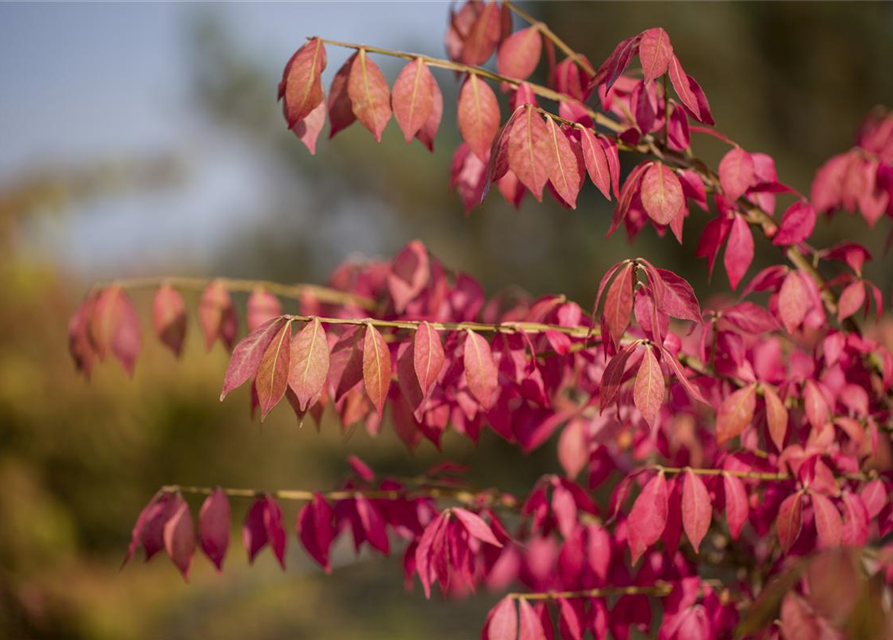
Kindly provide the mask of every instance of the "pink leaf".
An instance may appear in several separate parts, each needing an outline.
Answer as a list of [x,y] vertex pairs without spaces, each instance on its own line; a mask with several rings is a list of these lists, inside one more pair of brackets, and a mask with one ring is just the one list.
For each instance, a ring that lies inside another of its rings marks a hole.
[[327,379],[330,365],[330,356],[326,334],[318,318],[314,318],[304,326],[291,343],[291,362],[288,377],[288,385],[297,397],[300,411],[304,411],[317,400]]
[[288,385],[291,346],[291,322],[287,321],[273,338],[266,350],[259,364],[255,381],[255,387],[261,412],[262,422],[268,414],[283,397]]
[[723,473],[723,482],[726,514],[726,518],[732,539],[737,539],[743,526],[747,520],[749,509],[749,505],[746,491],[743,483],[739,477],[728,473]]
[[865,301],[866,294],[864,281],[860,280],[856,280],[847,286],[841,293],[838,303],[838,321],[842,321],[858,312],[863,305]]
[[518,621],[513,597],[505,597],[497,603],[490,613],[487,640],[515,640],[518,633]]
[[311,502],[302,507],[298,519],[299,538],[307,551],[314,560],[324,568],[327,573],[331,572],[331,567],[329,559],[329,553],[331,545],[336,533],[333,523],[334,511],[321,494],[316,492]]
[[321,73],[325,68],[327,60],[325,48],[321,39],[313,38],[298,50],[286,65],[280,89],[280,96],[283,100],[284,114],[290,129],[299,121],[305,118],[319,105],[323,103],[324,97],[321,81]]
[[786,246],[800,243],[806,240],[813,232],[816,222],[816,212],[810,204],[803,199],[791,205],[785,212],[779,229],[773,239],[773,244]]
[[209,351],[218,337],[228,348],[232,348],[235,338],[237,326],[237,319],[231,298],[223,283],[219,280],[212,280],[201,296],[198,311],[199,322],[205,336],[206,347]]
[[535,71],[540,59],[542,47],[542,42],[539,30],[532,26],[517,31],[503,41],[499,48],[497,56],[497,70],[499,74],[513,79],[525,80]]
[[668,71],[670,62],[673,56],[673,48],[668,35],[663,28],[651,28],[641,34],[639,42],[639,55],[642,65],[645,83],[649,83]]
[[164,526],[164,541],[165,549],[175,565],[187,581],[190,567],[195,549],[195,532],[193,520],[187,503],[178,493],[174,499],[174,509],[173,514]]
[[432,108],[428,119],[421,129],[417,132],[416,136],[429,150],[433,152],[435,138],[442,118],[443,108],[443,98],[442,93],[435,79],[432,78],[431,88],[432,94]]
[[787,497],[780,505],[776,521],[776,530],[779,540],[785,553],[789,552],[800,533],[801,527],[802,493],[798,492]]
[[641,193],[642,203],[648,215],[656,224],[667,225],[681,212],[684,205],[684,200],[681,183],[675,173],[660,162],[656,162],[645,172],[641,186]]
[[724,264],[729,280],[731,288],[735,290],[752,262],[754,253],[754,244],[753,237],[748,224],[743,216],[735,214],[724,257]]
[[709,494],[703,480],[690,469],[686,473],[683,487],[682,504],[682,520],[684,530],[696,553],[698,553],[700,544],[709,529],[712,517],[712,506]]
[[607,155],[603,146],[597,138],[595,133],[590,128],[580,127],[582,151],[586,168],[590,178],[604,196],[610,201],[612,180]]
[[153,301],[153,325],[158,338],[179,357],[181,353],[186,331],[187,321],[185,305],[181,294],[166,281],[158,288]]
[[252,290],[247,302],[247,323],[249,332],[252,332],[265,323],[283,314],[281,303],[277,297],[262,287],[257,287]]
[[494,535],[491,529],[480,516],[464,509],[456,507],[451,511],[459,520],[470,535],[481,541],[496,547],[501,547],[503,546]]
[[298,121],[291,127],[291,131],[298,137],[307,148],[312,155],[315,154],[317,140],[319,135],[324,127],[326,118],[327,108],[325,102],[321,102],[303,119]]
[[330,127],[329,139],[333,138],[337,133],[351,125],[356,119],[353,110],[351,99],[348,92],[348,83],[352,67],[358,55],[355,53],[349,57],[338,71],[333,79],[330,87],[327,105]]
[[429,283],[430,277],[430,263],[427,249],[420,241],[415,240],[408,243],[391,262],[391,268],[387,278],[388,289],[394,302],[395,310],[401,314],[405,311],[407,305],[421,293]]
[[668,494],[664,475],[661,471],[646,485],[634,504],[628,519],[628,528],[629,544],[632,556],[632,564],[635,564],[647,548],[659,540],[667,523],[668,511]]
[[467,330],[464,345],[464,362],[465,374],[469,389],[473,395],[485,410],[491,407],[497,387],[498,377],[497,369],[493,359],[491,349],[487,340],[471,330]]
[[773,442],[780,452],[784,449],[784,442],[787,431],[788,423],[788,413],[786,408],[774,389],[768,385],[763,385],[763,396],[765,401],[767,420],[770,436]]
[[809,298],[807,289],[801,279],[802,277],[799,271],[791,271],[784,280],[778,295],[778,309],[780,318],[789,334],[793,334],[803,321],[809,309]]
[[738,436],[752,421],[756,403],[756,396],[754,384],[737,390],[725,398],[721,404],[716,419],[716,431],[718,444],[722,444]]
[[576,209],[576,200],[582,185],[583,176],[579,162],[568,138],[562,130],[554,121],[551,116],[547,116],[546,121],[549,138],[549,149],[552,156],[550,163],[552,170],[549,176],[550,182],[561,198],[572,209]]
[[689,76],[684,71],[677,57],[673,55],[669,63],[669,76],[673,86],[682,103],[699,121],[703,121],[698,98],[692,89]]
[[549,132],[542,118],[532,107],[526,106],[511,128],[508,144],[508,163],[510,168],[526,188],[532,192],[537,201],[541,201],[543,188],[553,172],[554,155],[550,151]]
[[377,410],[379,415],[382,415],[391,380],[392,365],[389,349],[381,334],[372,324],[368,324],[366,328],[363,353],[363,379],[367,395]]
[[754,162],[750,154],[739,147],[735,147],[724,155],[719,165],[719,176],[724,195],[728,203],[733,203],[739,198],[752,186],[756,183]]
[[839,546],[841,539],[843,527],[842,520],[839,512],[830,499],[820,493],[812,492],[810,494],[813,506],[816,528],[820,547],[827,548]]
[[641,363],[636,376],[634,391],[634,404],[650,427],[654,427],[659,412],[665,395],[665,382],[661,368],[650,346],[646,346]]
[[199,516],[199,531],[200,545],[203,551],[216,567],[219,573],[222,569],[222,563],[228,547],[230,538],[230,506],[226,493],[217,486],[205,500],[201,508]]
[[488,160],[491,146],[500,127],[500,112],[498,102],[493,91],[487,83],[481,80],[475,74],[470,74],[464,83],[460,92],[458,106],[458,126],[463,138],[469,145],[477,157],[484,162]]
[[610,336],[615,345],[619,345],[620,341],[628,327],[633,306],[633,275],[637,266],[630,262],[625,265],[612,283],[606,295],[603,313],[603,322],[610,332]]
[[382,133],[391,117],[390,96],[388,85],[379,67],[369,58],[365,49],[360,49],[351,68],[348,84],[348,94],[352,103],[353,112],[357,118],[373,135],[376,141],[380,143]]
[[418,326],[413,343],[413,366],[423,396],[426,396],[439,377],[445,363],[444,351],[439,334],[431,326],[428,322],[424,321]]
[[546,640],[541,619],[534,609],[526,599],[520,599],[518,602],[520,625],[518,640]]
[[234,389],[240,386],[255,375],[257,371],[264,354],[285,321],[283,318],[275,318],[257,328],[239,342],[233,352],[225,375],[223,388],[220,397],[221,401]]
[[426,64],[420,59],[416,59],[406,65],[400,73],[395,81],[391,98],[394,116],[404,135],[408,144],[424,126],[429,119],[434,105],[434,96],[432,86],[434,79]]

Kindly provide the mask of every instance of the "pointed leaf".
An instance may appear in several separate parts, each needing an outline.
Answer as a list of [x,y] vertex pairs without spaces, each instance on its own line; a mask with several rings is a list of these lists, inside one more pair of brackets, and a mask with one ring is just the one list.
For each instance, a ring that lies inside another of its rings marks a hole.
[[229,544],[230,536],[231,517],[229,501],[225,493],[221,488],[217,486],[205,500],[201,508],[199,516],[199,531],[200,545],[203,551],[216,567],[219,573],[222,569],[222,564]]
[[199,323],[202,328],[205,338],[206,349],[210,350],[216,340],[220,338],[228,348],[231,348],[235,339],[237,319],[230,294],[220,280],[213,280],[208,284],[201,297],[198,310]]
[[723,482],[725,502],[726,518],[732,539],[737,539],[743,526],[747,520],[749,509],[747,494],[743,483],[739,477],[727,473],[723,473]]
[[220,398],[221,402],[233,389],[238,387],[251,378],[257,373],[260,363],[268,347],[276,336],[285,320],[281,317],[270,320],[253,331],[239,342],[233,352],[225,375],[223,387]]
[[754,162],[751,155],[739,147],[735,147],[724,155],[719,166],[719,176],[722,189],[727,202],[732,203],[742,196],[752,186],[756,183]]
[[802,498],[802,492],[798,492],[787,497],[780,505],[776,521],[776,530],[779,540],[785,553],[789,551],[800,534],[801,526]]
[[296,52],[286,65],[280,89],[284,110],[284,114],[290,129],[299,121],[308,116],[318,105],[323,103],[324,97],[321,81],[321,73],[325,68],[327,60],[325,48],[321,38],[312,38]]
[[763,395],[766,405],[766,413],[770,436],[773,442],[780,452],[784,450],[784,442],[787,430],[788,422],[788,413],[786,408],[774,389],[767,385],[763,385]]
[[497,380],[498,372],[492,356],[491,348],[487,340],[473,331],[467,330],[464,345],[464,362],[465,374],[469,389],[475,398],[485,410],[491,407],[497,387]]
[[624,266],[609,288],[605,300],[605,305],[603,311],[603,323],[609,329],[610,335],[615,345],[619,345],[620,341],[628,327],[633,306],[633,279],[636,266],[631,261]]
[[332,572],[329,557],[330,548],[336,533],[333,522],[334,512],[332,508],[321,494],[316,492],[311,502],[302,507],[298,519],[299,538],[307,551],[314,560],[322,566],[327,573]]
[[170,283],[165,282],[157,289],[153,302],[153,325],[158,338],[179,357],[181,353],[186,331],[187,319],[185,304],[181,295]]
[[798,244],[806,240],[813,232],[817,217],[815,209],[805,200],[801,200],[791,205],[785,212],[779,229],[773,239],[773,245],[787,245]]
[[366,393],[380,415],[382,414],[391,380],[391,374],[392,370],[390,352],[388,347],[381,334],[372,324],[368,324],[366,328],[363,353],[363,377]]
[[325,331],[318,318],[314,318],[304,326],[291,343],[291,360],[288,383],[291,389],[297,397],[300,411],[306,411],[308,407],[314,403],[319,396],[327,379],[330,363],[329,349]]
[[684,205],[684,200],[681,183],[675,173],[660,162],[655,162],[645,173],[642,181],[640,194],[645,211],[654,222],[661,225],[667,225],[681,212]]
[[498,102],[493,91],[487,83],[479,79],[476,75],[470,74],[464,83],[460,92],[458,106],[458,126],[463,138],[469,145],[477,157],[484,162],[488,160],[491,146],[500,126],[500,112]]
[[431,326],[428,322],[422,321],[419,325],[414,337],[413,348],[413,366],[423,396],[426,396],[439,377],[444,365],[444,351],[439,334]]
[[591,129],[584,127],[577,127],[581,134],[581,143],[585,165],[590,178],[602,194],[610,201],[612,178],[607,156],[604,148],[597,138],[595,133]]
[[348,127],[356,120],[348,90],[348,83],[353,63],[357,57],[356,53],[351,55],[338,71],[332,81],[329,92],[327,105],[330,127],[329,139],[333,137],[340,131]]
[[781,320],[789,334],[793,334],[803,321],[809,309],[809,296],[806,287],[802,281],[800,271],[791,271],[784,280],[778,295],[778,311]]
[[427,122],[433,109],[434,97],[432,86],[434,79],[426,64],[420,59],[416,59],[405,66],[395,81],[391,98],[394,116],[403,133],[407,144],[411,141]]
[[164,541],[165,549],[175,565],[187,581],[190,567],[195,548],[195,533],[193,521],[188,505],[178,494],[175,498],[175,505],[173,514],[164,526]]
[[511,128],[508,144],[508,161],[509,167],[527,189],[531,191],[538,202],[542,201],[543,188],[554,170],[554,156],[550,151],[549,132],[544,121],[532,107],[526,106]]
[[496,604],[492,611],[489,619],[487,640],[516,640],[518,631],[518,621],[513,597],[505,597]]
[[712,505],[709,493],[702,479],[689,468],[685,475],[682,499],[682,520],[684,530],[696,553],[698,553],[700,544],[709,529],[712,518]]
[[268,346],[259,364],[255,381],[255,387],[261,412],[261,420],[263,421],[270,411],[284,396],[288,383],[291,346],[291,322],[287,321],[281,327]]
[[756,403],[756,396],[754,384],[737,390],[725,398],[721,404],[716,419],[716,431],[718,444],[722,444],[727,441],[738,436],[752,421]]
[[642,361],[636,376],[634,391],[634,404],[650,427],[654,427],[658,415],[665,395],[665,382],[661,368],[650,346],[646,346]]
[[668,493],[664,475],[661,471],[646,485],[636,500],[628,517],[628,529],[629,543],[633,566],[637,562],[647,548],[659,540],[666,526],[668,514]]
[[390,94],[388,86],[384,76],[376,63],[369,58],[365,49],[360,49],[351,68],[348,84],[348,94],[352,103],[353,112],[357,118],[373,135],[376,141],[380,143],[382,133],[391,117]]
[[642,33],[639,42],[639,55],[642,65],[645,83],[649,83],[668,71],[670,61],[673,56],[673,48],[668,35],[663,28],[651,28]]
[[817,492],[810,492],[812,501],[819,546],[823,548],[832,548],[840,545],[843,527],[841,515],[829,498]]
[[754,241],[749,225],[741,215],[735,215],[732,225],[724,257],[724,264],[732,290],[735,290],[752,262],[754,253]]
[[469,534],[481,541],[496,547],[501,547],[503,546],[495,536],[490,528],[479,515],[458,507],[454,507],[452,512],[458,519]]
[[513,79],[525,80],[535,71],[540,59],[542,48],[542,42],[539,30],[532,26],[517,31],[503,41],[499,47],[497,58],[497,70],[499,74]]

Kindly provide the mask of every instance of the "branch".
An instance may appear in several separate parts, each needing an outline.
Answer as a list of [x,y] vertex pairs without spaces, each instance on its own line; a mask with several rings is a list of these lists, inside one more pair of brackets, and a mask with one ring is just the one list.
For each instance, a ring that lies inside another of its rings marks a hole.
[[569,46],[543,22],[537,20],[532,16],[510,1],[506,0],[504,3],[513,12],[538,30],[556,46],[560,50],[576,64],[591,76],[595,76],[597,71],[580,55]]
[[250,292],[259,288],[282,297],[300,299],[303,295],[308,294],[325,303],[344,305],[352,304],[368,310],[374,310],[377,306],[375,300],[348,292],[312,284],[284,284],[270,281],[223,278],[173,277],[162,276],[119,279],[111,282],[94,284],[94,288],[116,285],[129,290],[154,288],[166,283],[183,290],[203,291],[212,280],[220,281],[228,291]]
[[518,600],[545,600],[605,597],[619,595],[644,595],[656,597],[663,597],[669,595],[673,588],[669,583],[662,581],[657,581],[654,585],[644,586],[605,587],[586,590],[557,592],[553,591],[548,592],[532,593],[515,592],[507,594],[506,597]]
[[[660,465],[651,465],[650,469],[670,475],[679,475],[690,471],[696,475],[711,476],[730,475],[745,479],[782,482],[796,479],[796,477],[783,472],[774,473],[768,472],[715,469],[714,468],[668,467]],[[841,479],[863,481],[870,479],[871,474],[859,473],[845,473],[835,477]]]

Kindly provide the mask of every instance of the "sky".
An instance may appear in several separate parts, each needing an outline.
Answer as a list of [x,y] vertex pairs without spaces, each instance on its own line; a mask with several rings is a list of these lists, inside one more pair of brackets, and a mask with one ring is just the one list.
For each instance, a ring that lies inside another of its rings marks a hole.
[[[264,193],[264,178],[242,145],[201,122],[190,100],[189,42],[191,21],[197,11],[213,11],[242,47],[277,71],[309,34],[362,43],[403,42],[424,53],[442,54],[442,39],[423,38],[420,34],[441,33],[446,25],[448,3],[354,2],[330,2],[217,4],[159,3],[133,4],[28,3],[0,4],[0,75],[4,87],[0,107],[0,187],[42,167],[71,166],[135,154],[187,154],[190,179],[181,188],[126,195],[92,203],[69,217],[38,222],[29,237],[33,252],[46,254],[90,272],[134,264],[137,257],[156,262],[172,251],[188,250],[208,256],[237,222]],[[325,84],[348,53],[330,51]]]

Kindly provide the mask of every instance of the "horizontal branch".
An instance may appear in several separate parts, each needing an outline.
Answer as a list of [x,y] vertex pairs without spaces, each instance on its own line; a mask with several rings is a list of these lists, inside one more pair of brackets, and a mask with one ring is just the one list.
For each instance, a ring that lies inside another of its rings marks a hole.
[[[652,465],[650,469],[670,475],[678,475],[690,471],[696,475],[707,476],[715,476],[726,475],[735,476],[744,479],[748,479],[766,481],[775,481],[782,482],[795,479],[795,477],[784,472],[767,472],[705,468],[677,467],[668,467],[660,465]],[[870,479],[870,475],[863,473],[847,473],[836,476],[841,479],[862,481]]]
[[657,597],[667,596],[672,590],[672,586],[668,583],[659,581],[649,586],[604,587],[585,590],[559,592],[555,591],[545,592],[517,592],[509,593],[506,597],[518,600],[552,600],[561,599],[594,598],[622,595],[643,595]]
[[203,291],[211,281],[219,281],[228,291],[249,292],[259,288],[282,297],[298,299],[305,295],[310,295],[325,303],[343,305],[352,304],[368,310],[373,310],[377,307],[375,301],[367,297],[314,284],[285,284],[263,280],[167,276],[118,279],[107,283],[97,283],[94,288],[116,285],[129,290],[154,288],[166,283],[178,289],[197,291]]
[[[283,500],[300,501],[311,501],[317,493],[330,500],[344,500],[361,496],[371,499],[383,499],[387,500],[425,498],[446,499],[468,505],[485,503],[493,507],[509,509],[515,509],[520,506],[515,498],[509,494],[493,490],[478,491],[443,485],[422,484],[422,486],[396,490],[358,489],[345,489],[320,492],[298,489],[284,489],[267,491],[254,489],[232,488],[220,488],[227,496],[242,498],[255,498],[270,496]],[[200,495],[210,495],[217,487],[210,487],[175,485],[167,485],[160,488],[161,493],[182,493]]]

